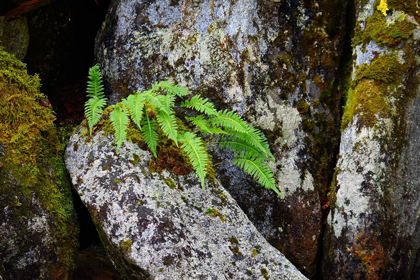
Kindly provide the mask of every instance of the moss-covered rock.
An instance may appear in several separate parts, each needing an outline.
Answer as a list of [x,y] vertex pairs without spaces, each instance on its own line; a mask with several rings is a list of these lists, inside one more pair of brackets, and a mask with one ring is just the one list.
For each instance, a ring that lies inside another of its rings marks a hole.
[[418,22],[420,10],[414,1],[369,0],[371,1],[356,1],[356,30],[354,36],[353,77],[343,115],[340,154],[336,170],[335,194],[329,195],[335,204],[329,215],[325,241],[324,271],[326,279],[417,279],[420,271],[419,249],[420,239],[418,207],[420,200],[420,182],[418,172],[420,168],[420,148],[418,144],[420,136],[419,121],[420,99],[419,76],[420,64],[418,59],[420,43],[420,31]]
[[40,82],[37,76],[29,76],[24,65],[13,56],[0,49],[0,210],[0,255],[7,277],[11,279],[68,279],[74,265],[75,253],[77,246],[78,231],[70,187],[55,128],[53,124],[54,116],[45,96],[39,92]]

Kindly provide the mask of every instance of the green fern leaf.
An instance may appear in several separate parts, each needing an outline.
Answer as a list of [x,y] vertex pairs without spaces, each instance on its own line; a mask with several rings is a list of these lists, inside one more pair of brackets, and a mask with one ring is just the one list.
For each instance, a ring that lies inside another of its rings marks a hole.
[[154,84],[152,87],[152,91],[158,92],[160,91],[164,91],[175,95],[181,97],[189,94],[189,92],[187,88],[181,86],[175,85],[174,85],[171,83],[166,81],[162,81],[157,84]]
[[255,159],[239,158],[234,160],[234,164],[241,168],[245,172],[249,174],[258,181],[258,183],[268,189],[271,189],[276,192],[279,196],[283,197],[283,196],[276,187],[275,182],[274,176],[272,171],[265,162],[261,159]]
[[91,97],[93,98],[88,99],[85,104],[85,114],[88,122],[89,130],[90,135],[92,135],[92,131],[93,127],[94,126],[98,123],[101,118],[103,110],[103,108],[106,104],[106,99],[95,97]]
[[217,116],[218,114],[217,110],[215,109],[214,104],[209,101],[208,102],[208,98],[203,98],[199,95],[195,95],[189,100],[184,101],[181,106],[183,107],[187,107],[187,108],[191,107],[198,111],[199,112],[204,113],[209,116]]
[[234,132],[235,136],[245,142],[253,146],[261,151],[271,158],[272,161],[276,160],[275,159],[270,150],[265,137],[260,131],[252,126],[248,126],[248,130],[245,133],[241,132]]
[[220,128],[211,126],[209,122],[201,115],[196,116],[198,117],[186,117],[186,119],[190,120],[193,124],[199,128],[202,133],[215,134],[215,135],[220,134],[229,134]]
[[266,153],[257,148],[253,145],[241,139],[231,135],[227,136],[225,136],[221,137],[218,141],[220,149],[221,148],[233,150],[235,157],[252,158],[256,158],[265,160],[267,157],[266,158]]
[[214,117],[209,120],[212,124],[220,126],[236,131],[240,132],[247,133],[248,129],[248,125],[233,111],[223,110],[225,111],[219,111],[217,116]]
[[110,119],[113,127],[115,131],[115,135],[117,139],[117,153],[119,153],[119,149],[123,141],[126,137],[127,133],[126,132],[128,126],[129,120],[129,118],[126,112],[122,109],[120,105],[119,106],[118,104],[113,106],[114,110],[110,113]]
[[92,130],[93,126],[97,124],[101,117],[102,116],[103,108],[106,104],[106,99],[103,92],[104,88],[102,84],[102,78],[101,73],[99,68],[99,64],[97,64],[90,68],[89,71],[87,90],[86,90],[90,98],[85,104],[85,114],[88,122],[89,130],[90,135],[92,135]]
[[161,128],[164,133],[168,138],[174,140],[177,146],[178,144],[177,139],[178,129],[175,116],[172,114],[168,114],[164,111],[160,111],[157,116],[157,119]]
[[162,110],[166,112],[168,114],[170,114],[170,112],[167,108],[166,103],[167,105],[167,101],[164,95],[157,95],[151,90],[147,90],[149,91],[144,91],[142,94],[151,105],[157,110]]
[[204,189],[204,183],[205,177],[207,173],[207,164],[209,160],[208,153],[207,155],[206,149],[201,138],[190,132],[186,132],[179,135],[178,140],[181,144],[182,143],[181,147],[187,154],[192,165],[195,170],[201,181],[201,185]]
[[86,96],[93,98],[93,97],[104,98],[104,88],[102,84],[102,77],[101,72],[99,68],[99,64],[97,64],[89,69],[88,82],[86,93],[87,91],[88,95]]
[[167,112],[173,112],[173,109],[175,101],[175,96],[171,94],[166,94],[168,95],[163,95],[162,102]]
[[144,104],[145,98],[142,94],[138,92],[134,95],[130,95],[127,99],[123,101],[123,104],[128,107],[129,111],[130,111],[130,115],[133,121],[138,127],[141,131],[141,127],[140,123],[143,115],[143,110],[145,103]]
[[155,157],[156,158],[157,158],[156,149],[157,145],[157,141],[158,135],[156,131],[157,124],[156,121],[152,120],[148,117],[147,112],[144,113],[145,117],[144,120],[141,124],[141,127],[145,141]]

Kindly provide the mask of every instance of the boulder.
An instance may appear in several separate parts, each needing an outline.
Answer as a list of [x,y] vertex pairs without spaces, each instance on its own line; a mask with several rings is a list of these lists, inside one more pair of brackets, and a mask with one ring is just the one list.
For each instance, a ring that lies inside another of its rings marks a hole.
[[151,153],[140,148],[139,143],[124,141],[117,155],[113,136],[105,136],[104,131],[98,131],[91,137],[83,136],[88,133],[86,128],[82,128],[71,137],[66,152],[66,164],[75,188],[91,215],[104,245],[114,264],[124,279],[260,279],[264,278],[279,279],[307,279],[280,252],[270,245],[251,223],[232,197],[222,187],[219,182],[208,178],[203,189],[198,178],[194,173],[179,176],[166,170],[150,171],[154,163]]
[[0,17],[0,45],[3,45],[6,51],[11,54],[15,55],[16,58],[23,61],[26,55],[28,49],[29,41],[29,35],[27,21],[26,17],[23,16],[15,20],[9,21],[11,22],[6,21],[4,17]]
[[340,91],[336,89],[340,82],[336,81],[344,41],[345,19],[347,1],[259,1],[255,0],[235,1],[220,0],[194,1],[138,1],[119,0],[112,3],[107,18],[98,34],[95,48],[97,60],[102,66],[105,84],[109,90],[109,103],[112,104],[137,91],[148,89],[155,81],[169,80],[187,87],[193,92],[202,94],[216,103],[219,109],[231,108],[264,132],[269,141],[277,163],[273,167],[279,188],[286,197],[282,200],[271,192],[255,187],[254,183],[229,165],[220,166],[218,176],[261,232],[308,276],[315,275],[318,250],[322,228],[323,213],[320,205],[325,204],[339,140]]
[[419,226],[420,181],[419,176],[420,148],[417,142],[420,135],[419,120],[420,92],[418,75],[420,68],[418,56],[420,34],[419,23],[419,10],[414,1],[399,2],[395,1],[356,1],[356,29],[353,40],[354,47],[353,58],[353,73],[342,122],[342,132],[339,159],[337,165],[335,188],[331,196],[332,211],[329,216],[325,241],[324,274],[327,279],[417,279],[420,265],[419,256],[420,235]]
[[37,76],[29,76],[26,71],[25,65],[0,48],[0,275],[6,279],[69,279],[75,261],[78,242],[78,230],[76,216],[73,208],[70,184],[58,142],[57,134],[53,123],[54,115],[45,96],[39,92],[40,83]]

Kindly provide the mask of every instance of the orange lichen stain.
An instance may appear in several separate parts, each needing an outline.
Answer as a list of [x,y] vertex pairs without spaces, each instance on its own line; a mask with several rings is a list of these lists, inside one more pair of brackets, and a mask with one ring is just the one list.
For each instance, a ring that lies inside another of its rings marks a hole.
[[[382,274],[385,268],[384,261],[385,263],[385,254],[384,249],[378,242],[374,233],[370,232],[367,233],[363,231],[357,235],[353,244],[349,251],[351,255],[351,259],[346,265],[344,269],[347,272],[351,272],[355,279],[363,278],[369,280],[377,280],[382,279]],[[354,264],[358,264],[355,267]]]

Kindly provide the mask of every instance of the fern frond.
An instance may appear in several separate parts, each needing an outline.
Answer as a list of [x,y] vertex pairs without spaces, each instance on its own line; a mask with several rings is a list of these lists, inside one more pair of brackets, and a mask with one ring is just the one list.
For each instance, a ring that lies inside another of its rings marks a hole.
[[184,101],[181,106],[184,107],[191,107],[198,111],[199,112],[204,113],[209,116],[217,116],[218,114],[217,110],[215,109],[214,104],[209,101],[208,102],[208,98],[203,98],[199,95],[195,95],[189,100]]
[[151,90],[147,90],[149,91],[144,91],[142,94],[151,105],[157,110],[162,110],[166,112],[168,114],[170,114],[166,107],[166,99],[164,95],[158,95],[154,92]]
[[85,104],[85,114],[88,122],[89,130],[90,135],[92,135],[92,130],[93,126],[97,124],[101,118],[103,110],[103,108],[106,104],[106,99],[103,98],[93,97],[89,99],[88,99]]
[[141,122],[141,127],[145,141],[155,157],[156,159],[157,157],[156,150],[157,144],[157,140],[158,136],[156,131],[156,127],[157,125],[156,121],[152,120],[148,117],[147,112],[144,112],[145,117],[143,122]]
[[171,94],[166,94],[168,95],[163,95],[162,102],[165,107],[166,111],[170,113],[173,112],[173,109],[175,101],[175,96]]
[[233,111],[223,110],[225,111],[219,111],[217,116],[214,117],[209,120],[212,124],[220,126],[231,129],[231,130],[246,133],[248,130],[248,125],[243,121],[239,115]]
[[89,94],[86,96],[93,98],[93,97],[104,98],[104,88],[102,84],[102,77],[101,72],[99,68],[99,64],[96,64],[96,65],[90,68],[89,71],[87,86],[87,90],[85,91]]
[[268,189],[271,189],[276,192],[279,196],[283,197],[277,188],[275,182],[274,176],[272,170],[268,167],[267,163],[260,159],[255,159],[239,158],[234,160],[234,164],[241,168],[245,172],[249,174],[255,179],[263,186]]
[[236,132],[234,133],[237,138],[257,148],[271,158],[272,161],[276,160],[275,159],[273,155],[269,149],[266,138],[265,137],[262,133],[262,132],[252,126],[248,126],[248,130],[245,133],[241,132]]
[[189,92],[187,88],[181,86],[175,85],[167,81],[163,81],[156,84],[155,83],[152,87],[152,91],[158,92],[159,91],[164,91],[175,95],[181,97],[189,94]]
[[123,101],[123,104],[128,107],[130,114],[131,117],[133,121],[138,127],[141,131],[141,127],[140,123],[143,115],[143,110],[145,103],[144,104],[145,98],[145,96],[138,92],[134,95],[127,96],[129,97]]
[[174,140],[177,146],[178,144],[177,137],[178,133],[178,129],[175,116],[172,114],[168,114],[164,111],[160,111],[157,115],[157,119],[161,128],[164,133],[168,138]]
[[196,116],[198,117],[186,117],[186,119],[190,120],[193,124],[199,128],[202,133],[217,134],[229,134],[220,128],[211,126],[209,122],[201,115]]
[[126,132],[129,122],[129,118],[127,114],[121,107],[119,104],[117,104],[113,106],[114,110],[110,112],[110,119],[113,127],[115,131],[115,135],[117,139],[117,153],[119,153],[119,149],[123,141],[126,137],[127,133]]
[[181,144],[182,143],[181,147],[187,154],[192,165],[195,170],[201,181],[201,185],[204,189],[204,180],[207,173],[207,164],[209,160],[208,153],[207,155],[206,149],[201,138],[190,132],[186,132],[179,135],[178,140]]
[[230,136],[225,136],[221,137],[218,141],[220,149],[221,148],[233,150],[235,157],[252,158],[256,158],[265,160],[267,157],[265,152],[259,149],[247,142],[242,139],[238,138],[234,135],[228,135]]

